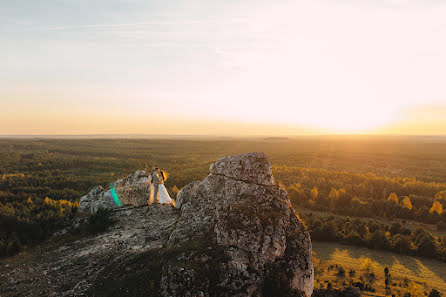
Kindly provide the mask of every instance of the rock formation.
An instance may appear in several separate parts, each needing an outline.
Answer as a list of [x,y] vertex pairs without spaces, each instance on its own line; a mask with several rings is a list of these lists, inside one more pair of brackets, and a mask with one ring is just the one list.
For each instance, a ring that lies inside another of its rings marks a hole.
[[[36,296],[240,296],[311,296],[313,289],[313,266],[311,258],[311,242],[308,232],[293,210],[286,192],[275,183],[270,164],[263,153],[250,153],[220,159],[210,166],[210,173],[203,181],[190,184],[179,191],[176,209],[169,205],[153,205],[136,208],[123,208],[115,210],[113,217],[117,222],[111,229],[102,234],[66,243],[56,248],[43,248],[35,262],[27,266],[8,267],[6,282],[0,274],[0,281],[8,283],[0,291],[1,296],[31,295]],[[149,177],[141,172],[114,184],[127,204],[141,192],[125,192],[121,189],[127,184],[145,183]],[[84,197],[94,209],[92,201],[105,201],[91,197],[102,197],[101,189],[97,189]]]
[[181,209],[181,207],[189,201],[189,198],[193,195],[200,184],[200,181],[195,181],[191,183],[182,188],[178,193],[176,198],[176,202],[175,206],[176,208]]
[[96,187],[93,189],[86,195],[81,198],[79,204],[79,211],[92,214],[97,212],[100,209],[107,209],[119,207],[112,194],[112,189],[114,190],[121,204],[125,205],[142,206],[147,204],[151,189],[150,185],[151,183],[151,175],[143,170],[137,170],[134,174],[130,175],[123,179],[118,180],[111,184],[110,189],[105,190],[101,187]]
[[274,182],[270,163],[263,153],[250,153],[220,159],[211,165],[209,175],[199,184],[188,188],[183,195],[185,196],[180,218],[166,245],[167,249],[180,249],[181,252],[168,259],[163,271],[161,286],[163,296],[279,296],[276,292],[282,292],[282,297],[298,291],[310,297],[313,290],[313,268],[311,256],[311,241],[308,233],[292,208],[286,192]]

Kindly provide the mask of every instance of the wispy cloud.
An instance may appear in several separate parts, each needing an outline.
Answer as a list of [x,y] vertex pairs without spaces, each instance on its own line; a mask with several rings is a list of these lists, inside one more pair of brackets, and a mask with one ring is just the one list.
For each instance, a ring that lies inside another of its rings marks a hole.
[[245,23],[248,20],[240,18],[241,19],[217,20],[185,20],[163,21],[160,20],[156,21],[152,21],[129,23],[119,23],[97,24],[71,25],[51,26],[43,27],[39,27],[33,28],[33,30],[40,31],[61,31],[65,30],[88,29],[95,29],[118,28],[132,27],[151,26],[178,26],[201,25],[233,25]]

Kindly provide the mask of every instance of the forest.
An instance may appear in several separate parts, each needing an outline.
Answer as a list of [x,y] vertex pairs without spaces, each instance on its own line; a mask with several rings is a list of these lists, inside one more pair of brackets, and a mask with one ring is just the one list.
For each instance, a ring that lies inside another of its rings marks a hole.
[[313,210],[330,212],[342,215],[383,218],[396,218],[413,220],[431,224],[439,224],[440,229],[446,222],[446,212],[442,211],[446,204],[446,184],[433,182],[425,182],[412,178],[390,177],[379,177],[372,173],[364,174],[336,171],[330,171],[322,169],[296,168],[282,166],[275,168],[275,175],[285,186],[294,205]]
[[[288,191],[291,201],[311,232],[313,240],[333,241],[346,244],[391,251],[396,253],[427,257],[445,261],[446,234],[446,166],[446,139],[430,137],[397,138],[383,137],[327,136],[323,137],[304,137],[292,139],[264,139],[260,138],[240,139],[223,138],[193,139],[0,139],[0,256],[9,256],[46,239],[76,216],[78,200],[97,184],[104,186],[139,169],[152,170],[156,165],[170,173],[166,185],[173,196],[179,188],[192,181],[204,178],[209,173],[209,165],[218,158],[228,155],[252,151],[264,151],[270,158],[277,181]],[[405,228],[405,222],[416,222],[419,228],[411,229]]]

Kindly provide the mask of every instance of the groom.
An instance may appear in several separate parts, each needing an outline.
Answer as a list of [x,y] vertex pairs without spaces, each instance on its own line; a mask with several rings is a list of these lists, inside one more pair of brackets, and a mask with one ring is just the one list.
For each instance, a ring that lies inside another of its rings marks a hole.
[[159,203],[159,199],[158,195],[159,191],[159,185],[163,183],[163,179],[161,175],[161,171],[158,167],[154,169],[156,170],[155,171],[152,176],[152,180],[154,187],[154,203]]

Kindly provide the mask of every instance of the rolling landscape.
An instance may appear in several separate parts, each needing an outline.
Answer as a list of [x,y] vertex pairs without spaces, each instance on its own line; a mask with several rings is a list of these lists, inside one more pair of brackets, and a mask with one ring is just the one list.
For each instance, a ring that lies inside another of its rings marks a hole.
[[327,136],[280,139],[266,139],[260,138],[223,140],[210,138],[205,140],[153,139],[3,139],[0,143],[1,164],[0,203],[2,220],[0,245],[2,270],[7,270],[27,259],[32,259],[35,249],[53,243],[52,234],[80,215],[77,209],[80,198],[96,185],[107,187],[110,183],[139,169],[151,170],[155,166],[160,166],[170,173],[165,185],[173,198],[180,188],[193,181],[203,179],[211,163],[222,156],[252,151],[264,151],[271,161],[276,179],[287,191],[293,206],[310,232],[313,243],[313,258],[315,269],[315,288],[340,288],[346,285],[360,288],[364,296],[421,296],[433,292],[446,293],[446,214],[446,188],[445,177],[446,141],[440,137],[397,137]]
[[434,0],[173,0],[169,1],[151,0],[17,0],[0,2],[0,297],[361,297],[446,297],[446,1]]

